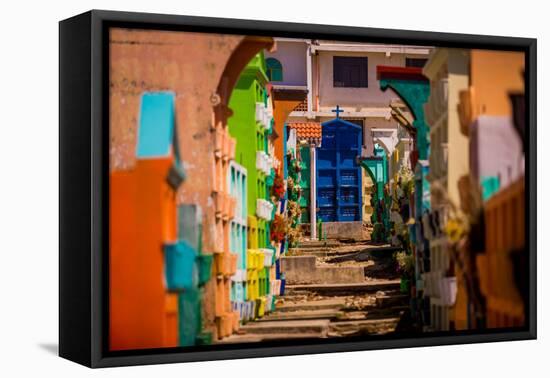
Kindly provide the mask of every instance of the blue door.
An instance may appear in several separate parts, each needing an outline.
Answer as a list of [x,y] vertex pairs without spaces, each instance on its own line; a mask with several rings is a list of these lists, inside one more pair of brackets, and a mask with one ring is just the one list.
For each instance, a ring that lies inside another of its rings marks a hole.
[[362,127],[337,118],[322,124],[322,144],[317,150],[316,174],[317,186],[318,216],[325,222],[361,221],[362,197],[361,168],[358,164],[356,158],[361,155],[362,141]]

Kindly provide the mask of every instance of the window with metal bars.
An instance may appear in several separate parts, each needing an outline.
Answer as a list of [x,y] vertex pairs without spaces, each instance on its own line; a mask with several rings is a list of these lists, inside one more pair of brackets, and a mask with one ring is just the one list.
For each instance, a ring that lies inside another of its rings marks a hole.
[[368,88],[368,57],[353,57],[333,56],[333,87],[356,88]]

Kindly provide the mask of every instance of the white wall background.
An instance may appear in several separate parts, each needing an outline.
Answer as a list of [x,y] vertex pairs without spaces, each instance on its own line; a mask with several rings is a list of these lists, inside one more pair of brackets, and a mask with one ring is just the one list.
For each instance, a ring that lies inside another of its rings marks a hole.
[[534,341],[305,356],[96,370],[89,370],[54,356],[57,342],[58,204],[58,21],[92,8],[331,24],[534,37],[539,38],[538,75],[538,141],[547,141],[550,137],[547,112],[550,62],[548,44],[550,33],[544,2],[530,0],[493,3],[467,0],[445,4],[439,0],[395,0],[390,3],[343,0],[332,2],[284,0],[271,1],[245,0],[207,0],[199,1],[85,0],[72,2],[34,1],[2,1],[0,29],[0,341],[0,377],[82,377],[86,376],[131,377],[301,377],[337,377],[346,374],[355,377],[541,377],[549,374],[549,288],[548,241],[544,236],[549,225],[550,204],[547,194],[550,184],[550,176],[546,167],[550,164],[550,154],[545,155],[540,142],[538,155],[539,197],[539,272],[538,276],[539,324],[539,341]]
[[281,41],[277,43],[277,50],[272,53],[266,52],[265,56],[266,58],[273,57],[279,60],[283,68],[283,81],[276,83],[279,85],[307,86],[307,79],[306,56],[307,47],[306,43],[290,42]]

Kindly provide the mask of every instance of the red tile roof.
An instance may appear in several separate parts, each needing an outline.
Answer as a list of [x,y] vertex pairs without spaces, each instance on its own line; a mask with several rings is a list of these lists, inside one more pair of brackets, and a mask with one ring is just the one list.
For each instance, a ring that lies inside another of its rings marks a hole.
[[316,122],[292,122],[287,124],[291,129],[296,129],[297,137],[300,138],[322,138],[322,127],[320,123]]

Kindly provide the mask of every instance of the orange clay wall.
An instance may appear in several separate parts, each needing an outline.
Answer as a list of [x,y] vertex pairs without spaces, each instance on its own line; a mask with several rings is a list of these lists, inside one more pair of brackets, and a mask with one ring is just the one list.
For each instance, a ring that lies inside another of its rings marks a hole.
[[110,292],[110,346],[112,350],[147,348],[178,346],[178,319],[177,294],[167,293],[163,283],[164,265],[163,244],[176,240],[176,208],[175,193],[166,182],[165,177],[172,163],[172,158],[138,160],[135,170],[128,172],[121,171],[112,173],[110,177]]
[[474,111],[476,115],[512,115],[511,103],[508,96],[510,92],[524,92],[523,72],[525,65],[524,52],[513,52],[482,50],[471,50],[470,86],[474,89],[475,107]]

